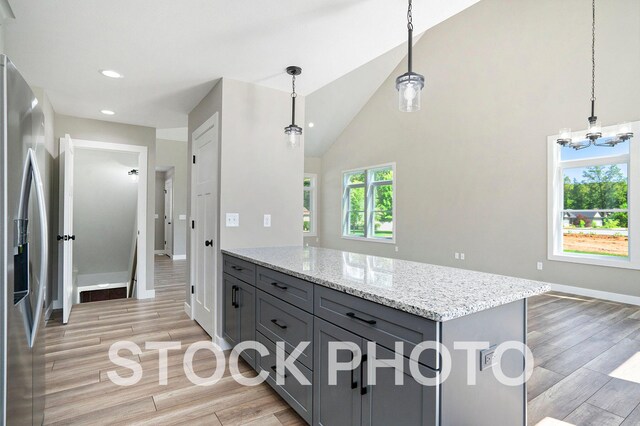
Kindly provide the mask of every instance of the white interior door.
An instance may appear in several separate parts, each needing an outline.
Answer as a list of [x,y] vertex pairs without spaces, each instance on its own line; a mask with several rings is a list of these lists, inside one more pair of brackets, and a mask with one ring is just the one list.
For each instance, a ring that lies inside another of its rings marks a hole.
[[60,177],[59,193],[60,193],[60,223],[58,239],[59,249],[59,259],[60,281],[63,291],[62,297],[63,305],[63,323],[67,323],[71,312],[73,301],[73,244],[75,237],[73,230],[73,175],[74,153],[73,141],[68,134],[60,140],[60,153],[59,157]]
[[215,319],[216,293],[215,289],[216,275],[217,244],[218,200],[218,127],[216,115],[209,128],[199,134],[194,135],[193,153],[195,157],[195,163],[193,167],[193,179],[192,210],[195,222],[192,234],[192,250],[194,279],[193,310],[194,318],[210,336],[215,336]]
[[165,182],[165,196],[164,200],[165,208],[165,218],[164,222],[165,224],[164,229],[165,243],[164,247],[165,253],[171,257],[173,257],[173,184],[172,179],[167,179]]

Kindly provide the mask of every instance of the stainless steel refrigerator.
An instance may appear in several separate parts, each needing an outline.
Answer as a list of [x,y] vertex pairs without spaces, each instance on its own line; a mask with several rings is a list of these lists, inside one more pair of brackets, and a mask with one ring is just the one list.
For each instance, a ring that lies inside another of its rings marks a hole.
[[0,224],[0,273],[2,277],[0,345],[1,364],[0,375],[0,401],[2,412],[1,424],[13,425],[39,425],[43,423],[45,372],[44,347],[44,301],[46,292],[48,260],[47,213],[43,183],[37,158],[43,159],[44,116],[36,98],[28,85],[7,57],[0,54],[1,77],[0,90],[0,209],[2,217]]

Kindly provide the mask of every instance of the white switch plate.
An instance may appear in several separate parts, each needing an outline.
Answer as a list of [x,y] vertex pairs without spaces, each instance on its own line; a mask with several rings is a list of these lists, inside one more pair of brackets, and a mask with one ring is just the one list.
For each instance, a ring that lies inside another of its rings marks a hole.
[[543,263],[541,262],[537,262],[537,270],[543,270]]
[[239,214],[237,213],[227,213],[226,216],[226,227],[239,227]]
[[454,258],[459,260],[460,259],[460,255],[457,251],[454,256],[456,257]]
[[264,218],[263,223],[264,223],[264,227],[271,227],[271,215],[269,214],[264,214]]
[[398,252],[399,251],[399,247],[397,246],[395,246],[395,251]]
[[186,220],[186,215],[179,215],[179,220]]
[[460,253],[460,260],[465,260],[465,255],[464,253]]
[[155,219],[159,219],[159,215],[157,214],[155,214]]

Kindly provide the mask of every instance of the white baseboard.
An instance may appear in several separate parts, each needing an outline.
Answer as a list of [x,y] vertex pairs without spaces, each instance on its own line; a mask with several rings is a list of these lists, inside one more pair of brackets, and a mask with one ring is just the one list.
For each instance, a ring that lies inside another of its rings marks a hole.
[[159,255],[165,254],[165,250],[156,250],[155,249],[154,254]]
[[193,320],[192,314],[192,310],[190,305],[186,302],[184,302],[184,308],[185,312],[189,317],[189,318]]
[[220,336],[216,335],[214,339],[213,340],[223,351],[227,350],[232,349],[232,347],[225,339]]
[[581,296],[591,297],[606,300],[622,303],[636,305],[640,305],[640,297],[622,294],[589,289],[579,287],[556,284],[550,283],[552,290],[565,293],[569,293]]
[[59,310],[63,308],[62,301],[58,300],[53,300],[51,305],[53,310]]
[[184,255],[173,255],[172,258],[174,260],[186,260],[186,254]]
[[140,292],[139,288],[135,291],[137,292],[136,297],[138,299],[148,299],[155,298],[155,289],[151,290],[145,290],[144,292]]
[[47,322],[50,318],[52,314],[53,310],[53,302],[49,304],[49,305],[45,311],[45,322]]

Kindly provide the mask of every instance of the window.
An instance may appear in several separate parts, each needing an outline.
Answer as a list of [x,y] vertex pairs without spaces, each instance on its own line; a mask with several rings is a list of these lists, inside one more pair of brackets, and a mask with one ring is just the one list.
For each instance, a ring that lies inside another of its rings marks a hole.
[[364,169],[348,171],[343,173],[343,209],[342,232],[343,237],[385,242],[395,242],[395,163],[377,166]]
[[317,236],[316,209],[317,174],[305,174],[303,181],[303,232],[304,236]]
[[[640,235],[638,218],[640,211],[636,206],[640,205],[640,188],[635,187],[631,182],[638,182],[640,177],[639,168],[640,152],[637,142],[640,132],[640,122],[633,124],[635,136],[630,142],[621,143],[613,147],[590,147],[579,151],[557,145],[555,136],[549,137],[549,216],[548,220],[549,234],[549,259],[606,266],[640,269]],[[615,127],[603,129],[603,134],[615,133]]]

